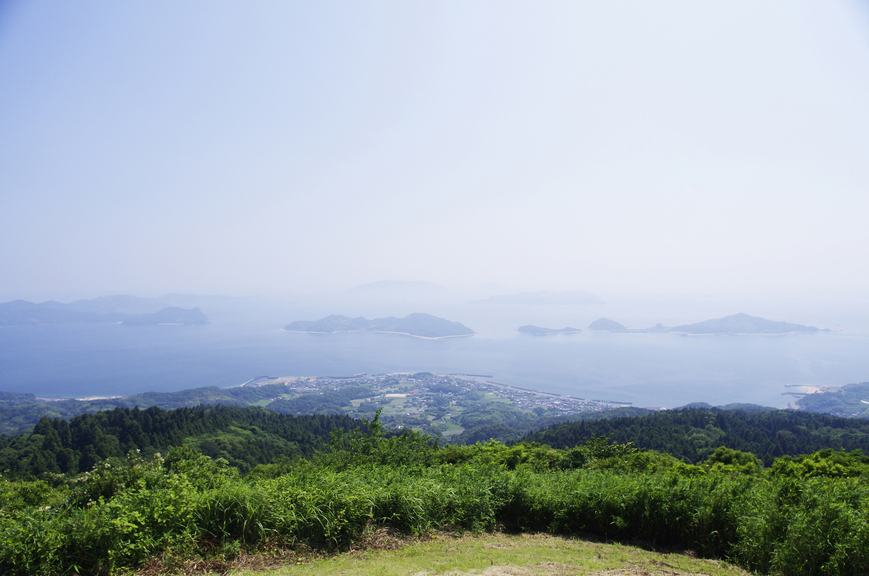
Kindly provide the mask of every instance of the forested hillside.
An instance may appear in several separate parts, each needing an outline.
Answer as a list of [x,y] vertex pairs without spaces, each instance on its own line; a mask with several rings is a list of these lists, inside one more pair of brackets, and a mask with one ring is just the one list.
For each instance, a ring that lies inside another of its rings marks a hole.
[[634,417],[602,418],[591,421],[561,423],[526,435],[522,440],[542,443],[557,448],[566,448],[574,446],[593,436],[609,436],[617,442],[633,442],[639,447],[668,453],[688,463],[696,463],[707,459],[720,446],[755,454],[768,466],[774,458],[785,455],[804,454],[827,448],[850,450],[860,449],[869,454],[869,420],[844,418],[820,414],[777,410],[757,411],[707,409],[682,409],[658,412]]
[[42,418],[30,433],[10,438],[0,438],[0,471],[15,477],[36,476],[45,473],[74,474],[91,470],[97,463],[112,457],[121,458],[131,451],[139,451],[145,455],[168,452],[172,447],[182,446],[193,447],[214,458],[223,458],[244,473],[255,465],[298,456],[310,456],[328,443],[332,429],[349,430],[357,426],[359,422],[346,416],[330,415],[285,415],[254,407],[219,406],[215,407],[200,406],[196,408],[184,408],[168,411],[153,407],[144,410],[120,408],[94,414],[85,414],[69,420]]
[[265,384],[256,386],[242,386],[227,388],[212,386],[196,388],[173,392],[148,392],[119,398],[40,400],[31,394],[0,392],[0,433],[9,436],[26,432],[44,417],[69,419],[82,414],[111,410],[115,408],[144,409],[156,406],[168,410],[184,407],[194,407],[205,404],[246,406],[267,404],[272,411],[284,413],[313,413],[340,414],[352,399],[368,397],[374,394],[369,389],[356,386],[344,386],[337,390],[326,390],[325,395],[299,394],[287,395],[288,387],[282,384]]
[[[94,414],[83,414],[70,420],[42,418],[31,432],[13,437],[0,436],[0,470],[15,477],[35,477],[43,473],[73,474],[90,470],[95,464],[110,457],[121,457],[133,449],[146,454],[165,453],[174,446],[194,447],[210,457],[223,458],[244,473],[259,464],[267,464],[283,457],[310,456],[329,441],[331,428],[354,429],[359,421],[343,415],[289,415],[258,407],[220,406],[199,406],[168,411],[157,408],[118,408]],[[658,412],[626,408],[608,412],[592,412],[578,416],[593,419],[558,423],[526,435],[521,439],[563,449],[583,444],[589,438],[606,436],[623,443],[632,442],[638,447],[667,453],[689,464],[705,461],[719,446],[754,454],[768,467],[778,456],[806,454],[829,448],[869,452],[869,421],[824,415],[780,410],[755,411],[696,408]],[[518,442],[522,433],[551,423],[554,417],[513,419],[475,426],[476,422],[492,421],[492,412],[485,409],[462,418],[470,428],[451,439],[453,444],[470,445],[491,440]],[[366,389],[347,387],[341,390],[277,400],[269,405],[291,412],[301,412],[318,407],[346,404],[349,398],[367,394]]]

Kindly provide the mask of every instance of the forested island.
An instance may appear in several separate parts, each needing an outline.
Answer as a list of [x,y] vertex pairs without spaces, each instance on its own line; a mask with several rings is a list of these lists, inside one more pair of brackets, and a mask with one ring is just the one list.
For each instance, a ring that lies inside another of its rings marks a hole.
[[423,338],[434,339],[454,337],[472,336],[474,331],[460,323],[447,320],[426,313],[412,313],[403,318],[389,317],[370,320],[362,317],[352,318],[341,315],[333,315],[314,321],[295,321],[285,326],[283,330],[314,333],[359,332],[391,333]]
[[37,304],[22,300],[16,300],[0,304],[0,326],[21,326],[41,324],[71,324],[116,323],[127,325],[146,325],[169,324],[200,325],[209,323],[208,317],[198,308],[187,309],[175,306],[163,307],[152,312],[128,312],[117,311],[113,305],[95,305],[93,300],[80,301],[68,304],[50,301]]
[[595,331],[602,331],[632,333],[662,333],[666,332],[696,335],[726,334],[733,335],[777,335],[795,333],[813,333],[821,331],[818,327],[769,320],[741,313],[718,319],[709,320],[693,324],[670,327],[664,326],[660,323],[653,327],[644,329],[630,329],[615,321],[605,318],[598,319],[590,324],[589,329]]

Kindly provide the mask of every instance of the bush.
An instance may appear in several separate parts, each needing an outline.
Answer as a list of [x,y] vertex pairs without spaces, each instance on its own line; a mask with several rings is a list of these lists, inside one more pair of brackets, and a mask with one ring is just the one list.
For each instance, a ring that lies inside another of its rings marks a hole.
[[387,438],[370,429],[356,434],[335,435],[344,445],[311,461],[295,460],[243,479],[225,463],[184,447],[146,460],[135,453],[98,465],[90,472],[55,488],[44,482],[0,482],[0,572],[12,574],[106,574],[135,568],[152,557],[170,553],[185,556],[228,556],[274,542],[333,550],[353,544],[373,525],[387,525],[415,535],[434,529],[488,530],[500,525],[510,529],[567,533],[693,549],[701,555],[727,558],[757,573],[830,576],[861,574],[869,563],[869,489],[862,477],[849,477],[847,464],[862,465],[861,455],[822,452],[801,459],[781,460],[769,471],[760,471],[749,454],[718,450],[703,466],[688,466],[670,457],[610,444],[603,438],[577,450],[562,452],[533,444],[506,446],[495,442],[440,450],[416,434]]

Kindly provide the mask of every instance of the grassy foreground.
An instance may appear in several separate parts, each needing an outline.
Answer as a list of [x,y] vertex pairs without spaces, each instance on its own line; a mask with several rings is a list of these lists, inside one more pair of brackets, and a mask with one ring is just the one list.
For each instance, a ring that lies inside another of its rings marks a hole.
[[375,544],[392,550],[374,549],[331,556],[307,563],[274,566],[266,572],[256,569],[238,569],[231,573],[237,576],[308,576],[337,576],[366,574],[382,576],[455,576],[474,575],[497,576],[613,575],[676,576],[686,575],[737,576],[750,574],[723,562],[697,559],[685,554],[662,554],[619,544],[607,544],[543,534],[487,534],[458,537],[444,535],[430,536],[404,545],[383,534]]
[[[426,542],[444,561],[424,560],[395,568],[397,574],[465,574],[499,565],[536,573],[598,573],[616,570],[655,574],[716,573],[708,568],[678,568],[669,560],[618,559],[611,548],[592,554],[593,544],[566,540],[579,550],[557,551],[555,535],[583,536],[606,542],[639,543],[656,550],[690,550],[707,559],[725,559],[749,571],[774,576],[866,576],[869,554],[869,456],[827,450],[795,459],[782,457],[765,470],[754,455],[721,448],[703,465],[688,465],[662,453],[644,452],[597,437],[563,452],[535,444],[504,445],[494,442],[465,447],[440,447],[413,433],[387,438],[380,434],[377,418],[361,430],[336,432],[329,450],[309,460],[300,459],[259,466],[244,478],[226,462],[180,447],[148,459],[131,452],[125,460],[106,460],[84,475],[27,480],[0,479],[0,574],[7,576],[105,576],[134,573],[144,575],[218,572],[222,574],[277,556],[303,570],[320,570],[305,562],[332,557],[338,571],[343,556],[324,556],[339,551],[368,550],[380,546],[375,537],[397,533],[414,537],[404,549],[364,568],[353,564],[342,573],[379,573]],[[477,534],[503,531],[530,535],[503,542],[526,542],[532,551],[524,554],[522,545],[475,549],[475,543],[454,547],[426,536],[443,531]],[[598,556],[618,563],[597,565],[575,564],[586,557],[593,562]]]

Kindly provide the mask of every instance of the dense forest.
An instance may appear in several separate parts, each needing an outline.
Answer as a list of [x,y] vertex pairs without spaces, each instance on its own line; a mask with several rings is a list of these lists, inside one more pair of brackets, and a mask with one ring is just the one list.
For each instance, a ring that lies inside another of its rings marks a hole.
[[0,472],[13,477],[32,477],[46,473],[75,474],[91,470],[98,463],[113,457],[120,458],[133,451],[148,455],[168,452],[172,447],[183,446],[192,447],[213,458],[222,458],[244,473],[256,465],[278,459],[312,455],[327,444],[333,429],[349,430],[359,425],[357,421],[345,416],[308,415],[296,416],[279,414],[262,408],[226,406],[200,406],[169,411],[154,407],[143,410],[122,408],[78,416],[70,420],[42,418],[30,433],[10,438],[0,437]]
[[[69,420],[43,417],[29,433],[10,437],[0,436],[0,471],[13,478],[36,477],[43,473],[74,474],[92,469],[97,463],[111,457],[122,457],[133,449],[147,456],[177,446],[193,447],[210,457],[223,459],[244,474],[259,464],[267,464],[281,458],[309,457],[326,446],[332,429],[352,430],[361,422],[344,415],[302,415],[282,414],[259,407],[201,406],[174,410],[122,408],[77,416]],[[452,444],[470,445],[495,439],[509,444],[521,440],[564,450],[581,444],[590,438],[606,436],[620,443],[633,442],[637,447],[665,453],[690,464],[706,461],[720,446],[753,454],[767,467],[777,457],[812,453],[827,448],[869,451],[869,420],[790,411],[730,410],[695,408],[650,413],[646,410],[635,416],[636,409],[626,408],[608,412],[589,413],[587,420],[555,423],[523,437],[511,424],[530,431],[554,420],[550,417],[474,426],[476,422],[486,422],[492,413],[485,411],[465,417],[470,429],[452,438]],[[367,391],[349,387],[341,391],[274,401],[288,412],[300,412],[310,405],[342,404]]]
[[619,442],[634,442],[638,447],[668,453],[690,464],[705,460],[720,446],[755,454],[768,466],[778,456],[805,454],[832,447],[849,451],[859,449],[869,453],[869,420],[844,418],[821,414],[775,410],[758,410],[682,409],[658,412],[632,417],[605,418],[557,424],[526,435],[522,440],[542,443],[557,448],[567,448],[579,444],[591,436],[609,436]]

